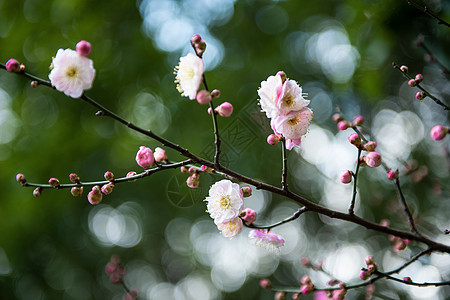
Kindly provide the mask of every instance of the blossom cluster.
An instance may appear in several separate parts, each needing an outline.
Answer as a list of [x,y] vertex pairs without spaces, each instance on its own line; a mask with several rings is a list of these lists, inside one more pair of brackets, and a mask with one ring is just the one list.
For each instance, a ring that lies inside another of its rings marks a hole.
[[301,139],[307,132],[308,127],[313,117],[312,110],[306,106],[311,102],[303,97],[302,88],[298,85],[296,81],[288,79],[283,71],[279,71],[275,76],[269,76],[266,81],[261,81],[261,86],[258,90],[259,102],[262,110],[271,121],[271,127],[275,133],[269,136],[268,143],[273,145],[283,138],[286,138],[286,148],[290,150],[295,146],[301,145]]

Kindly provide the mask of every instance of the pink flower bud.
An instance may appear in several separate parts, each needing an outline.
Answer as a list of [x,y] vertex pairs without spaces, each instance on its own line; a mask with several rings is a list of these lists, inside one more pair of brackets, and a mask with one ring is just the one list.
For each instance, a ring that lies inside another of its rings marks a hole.
[[206,47],[206,43],[202,40],[198,43],[197,43],[194,45],[195,51],[197,55],[197,56],[202,57],[202,56],[205,51]]
[[105,195],[109,194],[113,191],[114,185],[113,183],[109,183],[104,185],[101,187],[101,192],[105,194]]
[[249,208],[245,208],[241,215],[241,219],[247,223],[249,225],[251,225],[256,219],[256,212],[253,210]]
[[196,98],[196,99],[198,103],[203,105],[207,104],[212,101],[212,96],[210,92],[206,90],[201,90],[197,93]]
[[189,168],[185,166],[182,166],[180,169],[181,173],[185,174],[189,173]]
[[38,87],[39,83],[40,82],[33,80],[35,81],[31,81],[30,85],[33,89],[34,88]]
[[374,264],[368,264],[367,269],[367,270],[369,273],[370,274],[374,273],[377,269],[377,264],[373,263]]
[[426,93],[421,91],[422,92],[417,92],[415,97],[417,98],[415,99],[422,100],[426,98]]
[[215,170],[211,168],[204,165],[201,166],[201,171],[207,173],[211,173]]
[[192,168],[191,166],[188,170],[189,173],[193,175],[194,174],[198,173],[198,172],[197,168],[192,166]]
[[395,170],[389,170],[387,174],[388,179],[393,180],[397,179],[399,175],[399,171],[397,170],[393,171]]
[[76,46],[76,51],[79,55],[84,56],[88,56],[91,52],[91,44],[88,42],[84,40],[82,40],[78,42]]
[[70,193],[71,191],[71,193],[74,197],[78,197],[82,195],[83,191],[83,187],[82,186],[78,186],[76,187],[72,187]]
[[59,180],[56,178],[50,178],[48,182],[50,186],[55,188],[59,186],[60,184]]
[[300,300],[301,294],[302,293],[294,292],[292,295],[292,300]]
[[303,266],[307,267],[311,267],[312,265],[312,264],[309,258],[308,257],[305,257],[301,258],[300,262]]
[[211,93],[211,95],[213,99],[215,98],[219,98],[221,93],[220,90],[216,89],[214,89]]
[[397,239],[394,244],[393,248],[396,252],[404,250],[407,246],[407,245],[404,240],[400,239]]
[[114,174],[112,172],[108,171],[106,173],[105,171],[104,178],[109,181],[113,181],[114,179]]
[[348,121],[342,120],[343,121],[339,121],[337,125],[338,130],[343,131],[347,129],[352,126],[351,125]]
[[199,185],[199,181],[198,176],[192,175],[193,176],[189,176],[186,181],[188,187],[193,188],[197,188]]
[[364,117],[360,115],[356,116],[353,120],[353,126],[361,126],[364,122]]
[[340,174],[340,179],[341,183],[347,184],[351,183],[352,179],[353,172],[349,170],[343,170]]
[[415,80],[417,84],[421,83],[423,79],[423,75],[422,74],[418,74],[415,76]]
[[154,155],[155,161],[160,162],[169,160],[168,159],[165,150],[159,147],[157,147],[156,149],[155,147]]
[[381,165],[382,159],[381,154],[377,152],[369,152],[364,158],[365,163],[370,167],[377,167]]
[[332,299],[335,300],[342,300],[344,299],[347,292],[347,291],[344,287],[343,289],[335,290],[333,292]]
[[306,295],[310,293],[314,290],[314,285],[312,284],[303,284],[302,286],[301,284],[300,290],[302,294]]
[[364,150],[371,152],[375,150],[377,146],[376,142],[372,141],[370,141],[366,143],[363,148],[364,148]]
[[274,134],[270,134],[267,138],[267,143],[271,145],[275,145],[279,142],[281,141],[282,137],[278,136]]
[[449,129],[441,125],[437,125],[433,127],[430,132],[431,137],[436,141],[442,140],[447,134],[449,130]]
[[367,265],[374,264],[375,262],[374,257],[372,256],[367,256],[365,259],[366,266]]
[[42,189],[41,187],[37,187],[37,188],[33,190],[33,196],[35,197],[39,197],[42,193]]
[[311,284],[312,282],[312,281],[310,277],[311,276],[305,275],[301,278],[301,283],[304,284]]
[[282,291],[277,291],[279,292],[276,292],[274,296],[274,300],[286,300],[286,292]]
[[149,148],[144,146],[140,146],[140,148],[138,152],[137,151],[136,160],[137,164],[143,168],[146,169],[152,166],[154,162],[154,156],[152,150]]
[[400,68],[400,69],[402,72],[407,73],[408,71],[408,67],[406,65],[402,65]]
[[105,267],[105,273],[108,275],[110,275],[114,273],[116,269],[117,264],[113,262],[108,262]]
[[285,72],[283,71],[278,71],[276,75],[279,75],[281,77],[282,81],[283,84],[287,79],[287,76]]
[[408,82],[408,85],[412,87],[416,86],[417,84],[417,83],[414,79],[410,79]]
[[20,63],[16,59],[12,58],[8,60],[6,64],[6,70],[9,72],[19,72],[20,70]]
[[411,283],[412,281],[411,277],[403,277],[403,280],[408,283]]
[[380,225],[386,227],[388,227],[390,223],[390,221],[386,219],[382,219],[380,222]]
[[[138,174],[134,171],[129,171],[131,172],[128,172],[126,176],[127,178],[130,177],[137,175]],[[128,182],[134,182],[137,180],[135,179],[131,179],[133,180],[128,180]]]
[[69,178],[72,183],[76,183],[80,182],[80,179],[78,175],[74,173],[71,173],[69,176]]
[[22,184],[22,185],[26,183],[26,179],[24,175],[20,173],[16,175],[16,181],[21,184]]
[[243,197],[250,197],[252,194],[252,190],[250,186],[243,186],[245,187],[241,187],[241,192],[242,190]]
[[212,114],[212,110],[211,107],[208,107],[207,111],[210,116]]
[[362,270],[360,273],[360,277],[362,280],[366,280],[370,277],[370,273],[367,271],[366,270]]
[[355,133],[351,134],[348,138],[349,142],[354,145],[357,146],[361,145],[361,139],[359,135]]
[[200,43],[202,39],[200,35],[198,34],[194,34],[191,38],[191,44],[194,45]]
[[219,115],[223,117],[227,117],[231,116],[231,115],[233,111],[233,105],[228,102],[224,102],[218,106],[215,110]]
[[271,283],[269,279],[264,278],[259,281],[259,286],[264,289],[270,290],[272,287]]
[[332,120],[337,123],[338,122],[342,121],[343,119],[342,115],[338,113],[335,113],[334,115],[333,113]]
[[94,205],[99,204],[102,200],[102,194],[98,185],[97,185],[95,186],[94,186],[90,192],[89,192],[87,197],[89,202]]

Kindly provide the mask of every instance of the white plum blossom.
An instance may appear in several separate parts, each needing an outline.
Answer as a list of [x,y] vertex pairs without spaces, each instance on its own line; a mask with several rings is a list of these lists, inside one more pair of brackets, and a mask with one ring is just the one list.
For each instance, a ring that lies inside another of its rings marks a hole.
[[287,139],[295,140],[300,138],[307,133],[308,126],[313,117],[312,111],[308,107],[304,107],[299,111],[292,111],[288,114],[282,115],[272,119],[271,122],[271,126],[275,133],[283,135]]
[[216,224],[228,222],[238,217],[243,209],[243,195],[238,184],[233,183],[229,180],[224,179],[212,185],[209,191],[209,196],[203,201],[207,201],[207,211],[214,220]]
[[241,232],[243,225],[243,223],[240,217],[237,217],[227,222],[221,223],[216,223],[217,226],[222,235],[227,238],[230,239]]
[[269,76],[266,81],[261,81],[261,86],[258,90],[258,94],[260,98],[259,101],[261,108],[266,114],[267,118],[272,118],[278,115],[278,108],[276,103],[282,91],[283,82],[281,76],[278,74],[274,76]]
[[280,236],[266,230],[257,229],[253,229],[249,232],[248,236],[252,241],[256,245],[262,247],[271,252],[277,253],[279,252],[279,248],[283,246],[285,242],[285,240]]
[[204,66],[204,61],[193,53],[189,53],[185,56],[180,58],[179,64],[175,68],[175,72],[176,76],[175,83],[177,83],[177,90],[182,94],[180,95],[188,97],[192,100],[196,99],[197,92],[199,88],[203,78]]
[[91,88],[95,75],[95,71],[92,60],[79,54],[75,51],[71,49],[59,49],[52,61],[52,69],[49,75],[49,78],[52,84],[56,89],[73,98],[80,98],[84,90]]

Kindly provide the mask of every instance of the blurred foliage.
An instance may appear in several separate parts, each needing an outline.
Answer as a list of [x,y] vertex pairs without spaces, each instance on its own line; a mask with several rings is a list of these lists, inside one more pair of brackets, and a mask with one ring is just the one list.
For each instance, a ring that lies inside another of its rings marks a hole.
[[[15,181],[15,175],[21,171],[30,182],[45,182],[52,176],[68,183],[68,173],[75,172],[85,181],[100,180],[107,169],[120,177],[138,168],[133,157],[141,144],[154,148],[160,145],[110,120],[95,116],[95,110],[83,102],[43,87],[32,89],[26,79],[0,71],[2,139],[0,145],[0,299],[120,299],[122,290],[108,282],[103,268],[112,254],[119,254],[123,262],[140,261],[151,265],[174,284],[184,276],[168,272],[165,260],[170,253],[164,233],[167,224],[174,218],[183,217],[193,222],[205,214],[203,200],[211,183],[218,178],[202,176],[202,186],[192,199],[188,197],[174,203],[167,194],[170,184],[175,185],[183,195],[190,192],[184,185],[185,176],[174,170],[130,184],[119,185],[111,195],[104,197],[104,203],[115,208],[126,202],[134,206],[142,226],[142,239],[134,248],[102,245],[89,229],[89,217],[94,209],[83,197],[74,199],[68,191],[45,190],[40,198],[32,198],[32,189],[22,188]],[[412,46],[419,33],[424,35],[426,44],[445,65],[450,66],[448,29],[403,1],[330,0],[320,1],[236,1],[230,20],[210,27],[210,33],[222,43],[224,51],[221,64],[206,73],[209,86],[221,90],[223,100],[232,102],[236,111],[232,118],[218,120],[225,133],[224,158],[229,166],[242,173],[272,184],[279,184],[281,163],[279,148],[266,145],[269,123],[258,111],[256,91],[261,81],[282,68],[292,78],[298,80],[311,100],[322,91],[329,101],[311,103],[316,115],[316,124],[325,130],[337,132],[330,116],[338,106],[349,120],[360,113],[366,117],[368,128],[379,111],[385,108],[398,112],[410,110],[421,116],[420,110],[434,111],[448,127],[447,114],[428,100],[418,104],[411,91],[407,91],[401,74],[392,69],[391,61],[408,65],[411,72],[428,74],[425,80],[448,103],[449,85],[437,66],[424,60],[424,50]],[[173,69],[183,51],[167,52],[158,49],[157,41],[145,32],[139,3],[128,1],[46,0],[0,1],[0,59],[4,64],[11,56],[25,64],[27,71],[47,79],[49,63],[59,48],[74,48],[79,39],[89,40],[93,46],[91,58],[97,71],[94,87],[86,94],[112,110],[202,156],[211,158],[213,131],[205,108],[180,96],[174,86]],[[418,182],[406,177],[401,181],[421,228],[436,234],[435,226],[427,218],[448,209],[448,170],[443,152],[430,144],[428,133],[432,125],[424,122],[425,138],[415,145],[407,159],[414,159],[419,166],[428,166],[428,175]],[[311,213],[305,216],[305,233],[311,245],[303,254],[313,256],[315,250],[323,248],[321,254],[324,258],[332,242],[362,244],[365,240],[370,249],[389,251],[390,244],[384,236],[358,228],[341,227]],[[363,169],[359,182],[360,199],[364,199],[362,216],[377,222],[386,217],[397,228],[409,230],[397,201],[394,186],[385,180],[382,173]],[[328,70],[312,59],[311,37],[325,28],[336,28],[330,39],[343,32],[358,55],[353,56],[354,68],[348,79],[328,76]],[[292,177],[291,187],[297,192],[318,203],[324,193],[324,177],[320,170],[293,152],[291,156],[291,170],[302,167],[304,178]],[[257,276],[251,276],[239,291],[219,296],[227,299],[272,298],[271,294],[257,288]],[[277,269],[274,280],[284,284],[296,286],[302,274],[296,274],[287,262]],[[450,20],[450,2],[435,0],[426,2],[444,20]],[[175,160],[181,157],[168,149],[169,158]],[[271,209],[283,200],[273,196]],[[405,291],[397,290],[398,298],[407,297]],[[324,246],[323,236],[335,239]],[[249,132],[244,139],[238,135],[243,129]],[[197,269],[208,273],[208,267],[200,265]],[[363,291],[355,291],[353,297],[362,297]],[[379,282],[381,286],[393,289],[393,285]],[[185,3],[184,10],[188,10],[190,1],[176,1]]]

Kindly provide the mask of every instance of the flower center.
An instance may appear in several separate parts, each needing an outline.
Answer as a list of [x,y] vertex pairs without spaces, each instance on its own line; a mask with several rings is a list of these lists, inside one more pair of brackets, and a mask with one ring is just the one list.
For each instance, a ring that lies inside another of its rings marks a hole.
[[294,101],[293,96],[289,94],[285,96],[284,96],[282,100],[282,102],[284,102],[287,107],[288,105],[288,107],[293,105]]
[[231,200],[229,196],[227,194],[226,196],[222,196],[220,200],[220,206],[224,208],[227,208],[231,206]]
[[77,68],[75,67],[77,66],[72,65],[68,67],[67,67],[65,71],[67,77],[76,77],[78,74],[79,73]]
[[187,79],[192,79],[194,77],[195,73],[193,69],[191,68],[187,68],[182,70],[182,76]]
[[295,118],[288,120],[288,124],[292,126],[294,126],[298,124],[299,120],[299,116],[296,116]]

